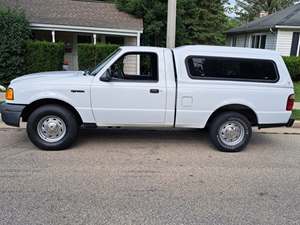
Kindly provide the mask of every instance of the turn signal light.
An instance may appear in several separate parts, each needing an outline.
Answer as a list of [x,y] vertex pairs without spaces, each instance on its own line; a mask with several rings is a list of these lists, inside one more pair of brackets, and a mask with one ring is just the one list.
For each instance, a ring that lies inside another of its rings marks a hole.
[[293,94],[289,96],[287,102],[286,110],[288,111],[292,111],[294,106],[295,99],[295,95]]
[[6,91],[6,95],[4,96],[6,96],[6,100],[14,100],[14,92],[12,88],[8,88]]

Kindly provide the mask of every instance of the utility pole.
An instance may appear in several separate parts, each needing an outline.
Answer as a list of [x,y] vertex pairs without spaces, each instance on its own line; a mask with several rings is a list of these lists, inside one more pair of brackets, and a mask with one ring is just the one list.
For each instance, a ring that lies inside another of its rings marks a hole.
[[176,8],[177,0],[168,0],[168,13],[167,30],[167,48],[175,48],[176,32]]

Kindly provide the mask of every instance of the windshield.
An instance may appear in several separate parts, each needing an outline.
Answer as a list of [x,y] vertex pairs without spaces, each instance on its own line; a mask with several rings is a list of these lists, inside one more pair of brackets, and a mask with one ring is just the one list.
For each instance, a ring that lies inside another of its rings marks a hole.
[[112,58],[122,49],[119,48],[113,52],[103,60],[92,70],[91,75],[95,76],[111,59]]

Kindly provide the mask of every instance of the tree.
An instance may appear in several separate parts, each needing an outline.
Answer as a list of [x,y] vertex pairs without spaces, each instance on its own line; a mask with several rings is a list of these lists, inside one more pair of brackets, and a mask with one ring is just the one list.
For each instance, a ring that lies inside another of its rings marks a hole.
[[269,14],[271,14],[277,11],[285,8],[295,3],[298,0],[237,0],[236,9],[235,7],[236,13],[242,22],[248,22],[253,20],[257,17],[258,17],[260,13],[264,11],[265,12]]
[[[194,44],[223,44],[225,39],[224,33],[228,19],[225,13],[224,5],[228,0],[212,0],[208,1],[198,0],[178,0],[177,9],[177,20],[176,45]],[[116,3],[119,9],[128,13],[135,15],[136,17],[143,18],[144,22],[143,44],[146,45],[161,46],[165,46],[166,40],[167,14],[167,0],[115,0]]]
[[12,9],[0,8],[0,80],[3,84],[7,84],[12,79],[20,75],[24,72],[24,50],[25,42],[30,36],[30,31],[29,24],[25,17],[24,13],[18,10]]

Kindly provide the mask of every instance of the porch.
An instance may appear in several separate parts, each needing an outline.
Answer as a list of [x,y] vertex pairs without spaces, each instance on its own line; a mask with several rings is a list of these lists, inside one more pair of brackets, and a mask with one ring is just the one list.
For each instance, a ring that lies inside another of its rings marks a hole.
[[110,44],[116,44],[122,46],[140,46],[140,31],[123,30],[101,29],[94,29],[83,27],[72,27],[58,26],[52,27],[48,25],[36,25],[33,24],[31,25],[33,37],[32,35],[33,40],[46,41],[55,43],[56,42],[63,42],[65,47],[64,62],[64,67],[68,70],[78,70],[78,51],[77,44],[88,43],[96,45],[97,43]]

